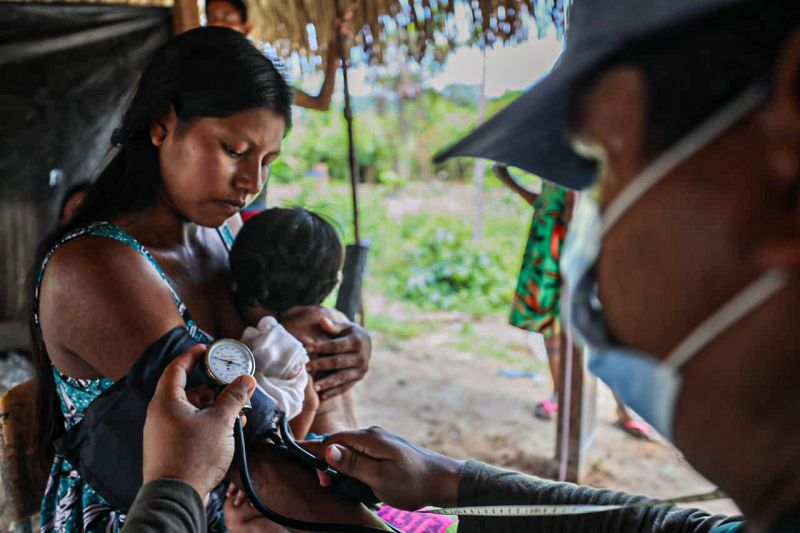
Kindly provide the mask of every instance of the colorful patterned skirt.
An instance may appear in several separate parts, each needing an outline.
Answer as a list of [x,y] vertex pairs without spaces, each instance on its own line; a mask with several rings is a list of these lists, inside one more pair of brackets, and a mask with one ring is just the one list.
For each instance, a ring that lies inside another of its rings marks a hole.
[[568,190],[546,183],[535,202],[530,231],[523,258],[509,320],[511,325],[530,331],[540,333],[547,339],[560,334],[560,310],[561,278],[559,268],[561,250],[567,229],[567,217],[566,213],[571,194]]

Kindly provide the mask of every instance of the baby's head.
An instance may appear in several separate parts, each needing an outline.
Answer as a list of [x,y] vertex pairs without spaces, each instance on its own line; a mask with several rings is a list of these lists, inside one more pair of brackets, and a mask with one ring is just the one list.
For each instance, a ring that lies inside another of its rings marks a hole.
[[336,286],[339,281],[343,260],[343,248],[335,229],[325,220],[312,212],[299,208],[271,208],[248,220],[238,234],[230,255],[230,265],[233,284],[234,301],[240,313],[248,323],[256,323],[265,315],[276,315],[294,306],[319,305]]

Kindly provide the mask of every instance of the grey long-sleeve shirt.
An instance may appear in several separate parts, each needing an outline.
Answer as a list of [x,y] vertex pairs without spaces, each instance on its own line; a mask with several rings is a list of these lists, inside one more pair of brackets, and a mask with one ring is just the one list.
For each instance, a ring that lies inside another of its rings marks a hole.
[[[706,533],[719,526],[741,520],[711,515],[703,511],[664,505],[634,506],[612,512],[565,517],[478,518],[462,517],[459,522],[459,532],[513,532],[534,531],[544,533]],[[500,469],[474,461],[467,461],[460,475],[458,506],[494,505],[583,504],[612,505],[629,505],[650,501],[644,497],[564,483],[558,483]],[[122,532],[129,533],[172,531],[199,532],[206,531],[205,511],[200,497],[192,487],[178,480],[160,479],[149,483],[142,488],[128,514]]]
[[174,479],[163,478],[149,482],[140,489],[135,500],[128,513],[121,533],[179,532],[194,533],[202,533],[206,531],[206,515],[204,505],[197,491],[185,482]]
[[[460,517],[458,532],[510,532],[535,531],[539,533],[699,533],[706,533],[723,524],[739,522],[742,518],[729,518],[694,509],[684,509],[667,505],[635,506],[610,512],[560,517],[534,517],[494,518]],[[603,505],[630,505],[647,502],[647,498],[624,493],[590,488],[567,483],[558,483],[500,469],[475,461],[467,461],[460,474],[458,506],[500,505],[584,504]]]

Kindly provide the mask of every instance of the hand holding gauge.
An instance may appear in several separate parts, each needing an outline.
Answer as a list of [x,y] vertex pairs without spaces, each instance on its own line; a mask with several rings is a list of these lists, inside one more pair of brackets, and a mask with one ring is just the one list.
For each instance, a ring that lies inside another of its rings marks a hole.
[[230,429],[238,419],[240,413],[257,385],[252,377],[234,382],[236,377],[221,391],[212,404],[201,408],[191,402],[187,396],[186,388],[192,368],[208,355],[204,346],[198,345],[176,358],[163,372],[153,397],[150,402],[144,428],[143,445],[143,483],[162,478],[179,479],[191,485],[203,497],[224,478],[233,457],[234,439]]

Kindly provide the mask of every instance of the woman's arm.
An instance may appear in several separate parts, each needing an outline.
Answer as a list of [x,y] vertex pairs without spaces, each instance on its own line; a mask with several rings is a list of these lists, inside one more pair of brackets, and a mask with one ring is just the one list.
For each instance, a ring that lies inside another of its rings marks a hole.
[[114,240],[97,237],[83,237],[69,242],[57,250],[49,262],[45,272],[40,295],[40,316],[43,334],[50,358],[58,369],[68,375],[80,378],[94,378],[102,376],[115,380],[125,375],[133,363],[147,347],[171,329],[184,324],[167,285],[145,258],[130,247]]
[[507,166],[497,163],[492,167],[495,174],[501,182],[523,198],[528,203],[532,205],[539,195],[522,186],[510,173]]

